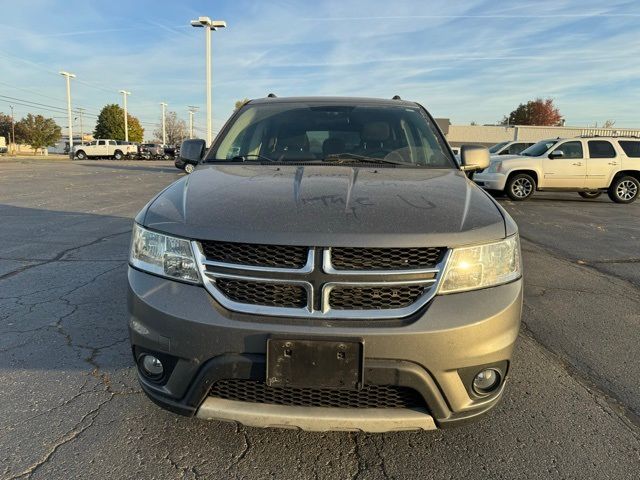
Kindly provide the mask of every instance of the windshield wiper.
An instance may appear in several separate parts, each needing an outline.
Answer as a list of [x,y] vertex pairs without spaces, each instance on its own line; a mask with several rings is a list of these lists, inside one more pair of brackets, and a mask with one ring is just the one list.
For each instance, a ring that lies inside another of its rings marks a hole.
[[414,165],[406,162],[398,162],[390,160],[371,157],[350,153],[346,153],[333,154],[327,155],[324,159],[324,161],[339,163],[355,162],[358,163],[375,163],[382,164],[380,163],[388,164],[409,166]]
[[239,155],[235,156],[230,159],[232,161],[242,161],[242,162],[250,160],[263,160],[271,162],[276,162],[277,160],[271,158],[260,154],[248,154],[244,155]]

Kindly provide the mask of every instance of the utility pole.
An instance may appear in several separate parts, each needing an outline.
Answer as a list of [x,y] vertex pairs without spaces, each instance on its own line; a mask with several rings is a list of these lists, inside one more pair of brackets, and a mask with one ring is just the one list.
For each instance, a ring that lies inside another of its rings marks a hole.
[[128,142],[128,127],[127,108],[127,96],[131,94],[132,93],[124,90],[120,90],[119,93],[121,93],[123,96],[124,119],[124,121],[125,141]]
[[12,146],[12,153],[14,156],[16,152],[15,131],[14,110],[14,105],[10,105],[11,113],[11,135],[12,139],[10,139],[10,142]]
[[190,106],[192,105],[188,106],[189,110],[190,125],[189,128],[190,135],[189,138],[194,138],[193,131],[193,116],[196,111],[197,113],[198,107],[196,106]]
[[159,103],[162,107],[162,144],[166,146],[166,124],[165,119],[166,109],[167,103],[163,102]]
[[69,154],[73,159],[73,131],[72,126],[73,120],[71,108],[70,78],[76,78],[76,75],[65,71],[60,71],[59,73],[66,78],[67,105],[68,117],[68,123],[69,145]]
[[205,33],[205,68],[206,72],[205,76],[206,80],[206,100],[207,116],[206,120],[207,128],[207,146],[210,146],[212,141],[212,118],[211,65],[211,31],[226,27],[226,22],[221,20],[212,20],[208,17],[200,17],[196,20],[190,22],[193,27],[204,27]]
[[84,142],[83,123],[83,112],[86,110],[83,108],[78,108],[77,111],[79,112],[80,128],[80,142],[83,146]]

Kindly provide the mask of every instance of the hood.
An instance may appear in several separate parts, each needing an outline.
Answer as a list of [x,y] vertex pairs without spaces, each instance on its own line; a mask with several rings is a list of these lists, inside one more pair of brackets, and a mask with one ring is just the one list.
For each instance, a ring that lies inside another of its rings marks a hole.
[[205,165],[168,187],[136,218],[149,228],[187,238],[238,242],[319,246],[407,247],[424,245],[448,247],[502,239],[505,235],[505,221],[500,210],[492,199],[458,170],[356,167],[316,165],[294,166],[248,165]]
[[502,161],[516,158],[520,158],[523,156],[514,154],[504,155],[495,155],[495,154],[490,156],[490,160],[493,161]]

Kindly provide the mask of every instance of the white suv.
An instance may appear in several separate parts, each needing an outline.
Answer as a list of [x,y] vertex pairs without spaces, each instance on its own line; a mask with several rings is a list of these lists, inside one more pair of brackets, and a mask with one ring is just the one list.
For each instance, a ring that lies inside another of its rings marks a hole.
[[524,200],[530,197],[534,191],[575,191],[585,198],[596,198],[605,190],[615,203],[632,203],[640,194],[640,137],[596,137],[598,136],[543,140],[526,149],[519,155],[507,155],[499,157],[493,157],[488,168],[474,175],[474,181],[488,190],[503,191],[513,200]]

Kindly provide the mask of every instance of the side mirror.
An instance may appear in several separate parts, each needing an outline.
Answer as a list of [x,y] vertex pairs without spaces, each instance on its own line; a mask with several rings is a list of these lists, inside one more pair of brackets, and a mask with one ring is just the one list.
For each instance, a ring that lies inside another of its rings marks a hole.
[[205,152],[206,148],[206,144],[205,140],[201,139],[190,139],[182,142],[180,149],[180,159],[184,162],[192,163],[192,164],[200,162]]
[[564,157],[564,152],[561,150],[555,150],[548,155],[548,158],[552,159],[556,158],[560,158]]
[[490,163],[490,157],[489,150],[485,147],[478,145],[463,145],[460,150],[461,168],[464,171],[470,171],[483,170],[489,167]]

